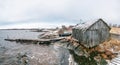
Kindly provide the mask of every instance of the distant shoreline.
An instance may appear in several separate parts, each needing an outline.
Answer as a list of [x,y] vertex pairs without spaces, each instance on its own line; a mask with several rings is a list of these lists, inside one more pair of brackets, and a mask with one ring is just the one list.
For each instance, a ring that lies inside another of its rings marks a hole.
[[32,28],[30,29],[0,29],[1,30],[38,30],[40,28]]

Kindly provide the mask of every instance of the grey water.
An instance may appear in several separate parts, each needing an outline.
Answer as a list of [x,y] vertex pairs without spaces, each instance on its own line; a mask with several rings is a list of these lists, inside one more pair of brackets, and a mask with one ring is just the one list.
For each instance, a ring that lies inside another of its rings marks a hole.
[[[55,45],[48,45],[50,46],[43,45],[27,44],[23,44],[14,42],[6,41],[3,39],[8,38],[16,38],[14,39],[18,38],[17,39],[21,38],[26,39],[38,39],[38,35],[42,34],[44,32],[32,32],[29,30],[0,30],[0,65],[69,65],[69,59],[68,61],[70,53],[69,52],[66,48]],[[25,62],[23,62],[24,58],[22,61],[19,57],[19,55],[23,55],[26,54],[27,56],[27,61]]]

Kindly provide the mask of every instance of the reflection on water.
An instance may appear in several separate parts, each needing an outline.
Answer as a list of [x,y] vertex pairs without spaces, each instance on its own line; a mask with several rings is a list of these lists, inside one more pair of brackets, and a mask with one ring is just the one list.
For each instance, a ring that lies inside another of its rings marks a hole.
[[38,32],[31,32],[28,30],[0,30],[0,65],[69,65],[69,60],[68,62],[69,55],[70,55],[68,50],[62,47],[55,45],[46,46],[44,45],[36,45],[32,44],[26,45],[28,44],[23,44],[12,42],[6,41],[3,39],[8,38],[20,38],[33,39],[37,39],[38,35],[42,33]]

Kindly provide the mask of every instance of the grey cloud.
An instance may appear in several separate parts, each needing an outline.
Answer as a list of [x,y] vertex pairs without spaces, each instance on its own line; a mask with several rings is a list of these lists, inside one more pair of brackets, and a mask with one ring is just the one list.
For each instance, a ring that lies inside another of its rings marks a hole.
[[118,0],[0,0],[0,22],[5,21],[10,23],[11,22],[15,23],[20,22],[22,22],[21,23],[26,21],[26,23],[30,21],[31,22],[38,21],[39,23],[44,22],[49,22],[47,23],[54,21],[52,22],[57,22],[62,23],[60,22],[65,22],[67,23],[77,21],[75,22],[79,22],[80,18],[81,19],[84,21],[91,19],[102,18],[103,18],[109,23],[115,23],[120,24],[120,18],[119,20],[120,14],[120,1]]

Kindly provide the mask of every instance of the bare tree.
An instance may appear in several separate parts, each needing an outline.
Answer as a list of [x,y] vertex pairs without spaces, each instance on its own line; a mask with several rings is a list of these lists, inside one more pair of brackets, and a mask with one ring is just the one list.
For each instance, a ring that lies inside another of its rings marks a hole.
[[112,28],[113,27],[117,27],[117,24],[113,24]]

